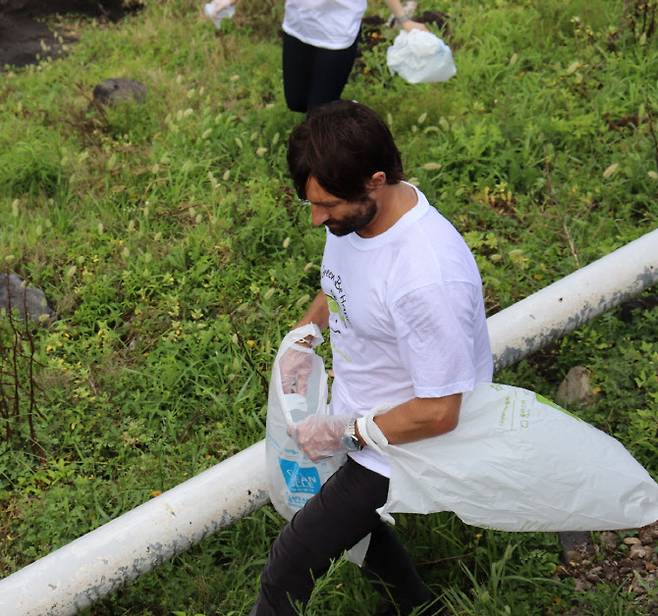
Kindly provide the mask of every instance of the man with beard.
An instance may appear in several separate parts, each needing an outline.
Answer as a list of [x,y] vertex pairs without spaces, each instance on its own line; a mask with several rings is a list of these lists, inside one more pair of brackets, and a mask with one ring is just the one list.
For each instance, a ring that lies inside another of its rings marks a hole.
[[317,108],[291,134],[287,161],[298,195],[309,204],[313,225],[324,225],[328,230],[321,269],[321,290],[297,326],[311,322],[330,329],[334,375],[330,416],[313,416],[295,425],[294,437],[311,460],[347,452],[347,461],[291,520],[274,543],[261,577],[260,593],[252,615],[296,615],[293,605],[307,603],[315,579],[326,571],[331,561],[371,534],[363,571],[396,605],[389,605],[389,614],[408,614],[423,605],[421,614],[434,614],[433,594],[421,580],[406,550],[375,510],[386,502],[390,470],[385,460],[362,442],[357,421],[383,405],[391,408],[374,419],[390,444],[405,443],[446,433],[457,427],[462,393],[470,391],[480,382],[492,380],[492,362],[480,278],[473,256],[461,236],[416,187],[404,181],[401,159],[388,128],[373,111],[355,102],[339,101]]

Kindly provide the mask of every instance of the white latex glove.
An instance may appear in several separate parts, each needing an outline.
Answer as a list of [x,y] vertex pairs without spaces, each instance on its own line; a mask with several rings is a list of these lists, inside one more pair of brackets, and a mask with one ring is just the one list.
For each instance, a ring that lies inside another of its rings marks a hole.
[[342,441],[345,429],[353,418],[341,415],[313,415],[300,422],[288,427],[288,434],[295,439],[308,458],[314,461],[346,451]]
[[313,355],[311,352],[295,349],[293,346],[284,353],[279,362],[281,381],[284,394],[298,393],[303,396],[307,394],[308,379],[312,371],[312,359]]

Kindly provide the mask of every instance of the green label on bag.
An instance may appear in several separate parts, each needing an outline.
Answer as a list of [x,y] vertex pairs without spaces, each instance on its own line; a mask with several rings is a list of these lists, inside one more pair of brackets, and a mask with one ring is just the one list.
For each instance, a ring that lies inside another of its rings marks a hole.
[[511,421],[510,414],[512,410],[512,397],[508,395],[509,396],[505,396],[503,408],[500,415],[499,422],[500,427],[506,427],[509,429],[510,425],[506,425]]
[[547,405],[556,409],[566,414],[579,421],[584,421],[573,413],[563,408],[554,402],[538,393],[535,394],[537,401],[543,404]]
[[503,403],[503,407],[501,410],[499,418],[499,426],[504,429],[509,430],[518,430],[516,429],[527,430],[530,426],[530,422],[532,406],[531,399],[526,395],[513,395],[514,393],[504,396]]

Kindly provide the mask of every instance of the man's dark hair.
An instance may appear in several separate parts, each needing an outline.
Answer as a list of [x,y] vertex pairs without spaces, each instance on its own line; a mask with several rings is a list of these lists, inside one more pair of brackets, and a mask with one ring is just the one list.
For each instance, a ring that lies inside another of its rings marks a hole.
[[312,176],[329,193],[347,201],[359,201],[364,199],[367,193],[366,186],[374,172],[383,171],[386,175],[387,184],[395,184],[403,179],[403,169],[400,155],[389,129],[374,111],[359,103],[348,101],[335,101],[314,109],[301,124],[293,130],[288,142],[288,165],[299,198],[305,199],[308,179]]

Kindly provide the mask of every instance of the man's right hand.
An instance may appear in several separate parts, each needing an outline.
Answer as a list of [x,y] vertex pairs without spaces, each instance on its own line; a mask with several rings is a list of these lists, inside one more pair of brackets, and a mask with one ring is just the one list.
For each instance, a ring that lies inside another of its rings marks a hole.
[[354,419],[348,416],[320,415],[312,415],[304,420],[289,427],[288,434],[293,437],[310,460],[315,461],[332,456],[345,451],[345,447],[343,443],[343,438],[347,425]]

